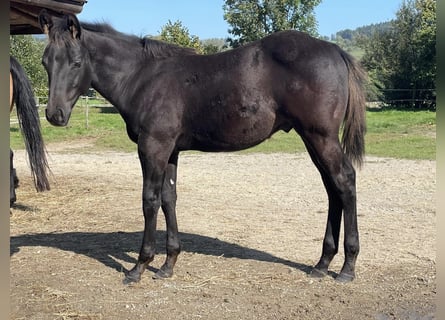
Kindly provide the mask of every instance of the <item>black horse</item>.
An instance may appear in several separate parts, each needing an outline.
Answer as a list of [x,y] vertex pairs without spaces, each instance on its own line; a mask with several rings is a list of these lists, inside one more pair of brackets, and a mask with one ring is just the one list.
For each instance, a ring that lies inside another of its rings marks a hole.
[[[321,259],[312,271],[313,276],[325,276],[332,258],[337,254],[341,219],[344,211],[344,239],[345,261],[337,280],[350,282],[355,276],[355,263],[360,248],[357,222],[355,170],[351,162],[361,165],[364,153],[365,115],[365,101],[362,87],[365,75],[355,61],[337,46],[296,31],[279,32],[236,49],[212,55],[200,55],[191,50],[153,40],[123,34],[104,24],[80,24],[74,15],[55,17],[44,11],[38,16],[41,27],[49,39],[42,60],[49,77],[49,99],[46,112],[47,120],[54,125],[64,126],[68,123],[73,106],[80,95],[92,86],[116,107],[125,121],[129,138],[137,144],[143,175],[143,210],[145,222],[143,241],[136,266],[126,273],[126,281],[138,281],[155,254],[156,217],[160,206],[165,214],[167,229],[166,244],[167,258],[154,277],[171,277],[180,250],[176,214],[176,184],[178,156],[182,150],[229,151],[245,149],[260,143],[279,130],[289,131],[293,129],[301,136],[313,161],[320,173],[329,197],[329,212]],[[341,144],[339,133],[343,127]]]
[[[15,58],[10,55],[10,113],[15,102],[19,126],[25,145],[29,160],[29,163],[35,187],[38,192],[50,190],[50,185],[48,179],[49,166],[47,161],[43,138],[41,132],[39,116],[31,84],[24,70]],[[16,202],[16,195],[15,190],[18,186],[18,179],[13,164],[13,152],[10,148],[10,207]]]

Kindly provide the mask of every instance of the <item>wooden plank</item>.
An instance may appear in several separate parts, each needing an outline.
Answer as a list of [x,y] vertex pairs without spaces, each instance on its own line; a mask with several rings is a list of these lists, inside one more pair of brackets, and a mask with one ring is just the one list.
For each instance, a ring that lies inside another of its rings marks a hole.
[[24,10],[12,7],[10,9],[10,20],[11,22],[20,21],[20,24],[26,24],[37,25],[37,21],[36,17],[31,13],[33,12],[27,12]]
[[88,2],[85,0],[10,0],[10,35],[23,34],[41,34],[42,32],[38,23],[38,16],[41,10],[45,8],[56,14],[69,13],[77,14],[81,12],[85,3]]
[[15,3],[14,2],[46,8],[56,11],[70,12],[76,14],[81,12],[83,8],[83,4],[87,1],[81,0],[75,1],[71,1],[39,0],[11,0],[11,3]]

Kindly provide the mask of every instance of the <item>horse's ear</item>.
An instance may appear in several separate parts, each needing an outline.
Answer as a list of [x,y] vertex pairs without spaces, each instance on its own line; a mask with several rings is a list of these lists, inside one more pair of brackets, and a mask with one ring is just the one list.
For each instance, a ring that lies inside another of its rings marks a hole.
[[40,13],[38,18],[41,30],[46,34],[48,34],[53,25],[53,21],[52,17],[45,8]]
[[64,17],[66,18],[67,25],[74,39],[80,39],[81,31],[81,27],[79,22],[77,18],[74,14],[68,14]]

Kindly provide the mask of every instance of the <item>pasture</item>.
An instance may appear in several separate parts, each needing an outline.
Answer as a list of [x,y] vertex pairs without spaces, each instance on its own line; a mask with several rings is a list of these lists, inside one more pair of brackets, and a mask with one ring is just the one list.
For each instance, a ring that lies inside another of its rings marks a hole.
[[[162,213],[158,217],[158,254],[139,284],[123,285],[123,270],[131,268],[137,258],[143,227],[141,208],[141,174],[137,155],[124,133],[123,123],[117,114],[90,112],[89,129],[85,128],[84,114],[81,109],[73,117],[68,128],[52,128],[43,122],[52,173],[52,191],[38,194],[34,190],[23,150],[16,151],[16,165],[20,180],[17,206],[11,210],[10,224],[11,238],[11,319],[334,319],[434,319],[436,292],[436,175],[434,155],[416,156],[414,160],[368,155],[363,169],[357,173],[358,208],[361,251],[357,263],[357,278],[350,284],[339,284],[332,279],[340,269],[343,258],[342,248],[332,264],[330,276],[320,280],[308,277],[308,273],[319,257],[326,218],[327,198],[319,175],[307,154],[294,144],[280,152],[262,144],[263,151],[219,154],[190,152],[180,155],[178,175],[178,221],[183,248],[172,279],[154,280],[149,277],[164,261],[165,225]],[[398,131],[391,136],[408,136],[415,130],[400,127],[402,121],[389,120],[378,125],[371,124],[369,138],[388,144],[388,130]],[[435,141],[435,122],[430,118],[416,125],[418,135]],[[371,122],[380,113],[367,113]],[[130,148],[121,150],[119,139]],[[279,135],[265,144],[274,144]],[[107,125],[95,125],[96,121],[104,121]],[[430,147],[426,143],[418,152]]]

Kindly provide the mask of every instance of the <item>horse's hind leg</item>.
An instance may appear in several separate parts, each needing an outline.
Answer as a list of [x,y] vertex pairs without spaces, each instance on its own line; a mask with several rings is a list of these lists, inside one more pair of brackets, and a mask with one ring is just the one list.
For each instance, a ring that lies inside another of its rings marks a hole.
[[315,267],[312,272],[312,276],[322,276],[327,274],[329,264],[338,251],[340,226],[341,223],[342,211],[344,212],[344,239],[345,261],[337,280],[344,282],[353,280],[355,276],[355,264],[357,256],[359,252],[359,242],[356,207],[356,198],[355,171],[351,163],[344,154],[337,136],[327,137],[314,133],[302,136],[313,161],[319,170],[328,195],[329,203],[328,217],[321,258]]
[[166,240],[166,249],[167,255],[165,263],[163,265],[153,277],[156,278],[165,278],[173,276],[173,269],[181,249],[178,233],[178,229],[176,215],[176,205],[177,195],[176,191],[177,175],[177,168],[178,154],[176,151],[170,158],[165,175],[162,191],[161,207],[165,215],[167,231]]
[[16,201],[16,195],[15,190],[18,186],[19,181],[17,176],[16,174],[16,170],[14,169],[13,162],[13,152],[11,148],[10,150],[10,208]]

